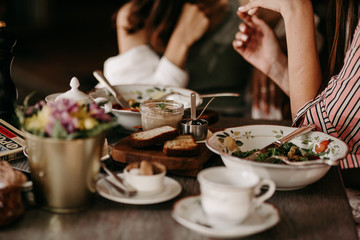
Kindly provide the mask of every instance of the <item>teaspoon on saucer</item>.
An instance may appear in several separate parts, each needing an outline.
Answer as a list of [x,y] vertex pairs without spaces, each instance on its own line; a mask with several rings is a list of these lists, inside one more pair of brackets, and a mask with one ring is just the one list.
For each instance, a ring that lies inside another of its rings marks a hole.
[[137,194],[137,190],[128,184],[120,177],[109,169],[106,166],[103,162],[101,162],[101,166],[107,174],[111,176],[116,180],[119,185],[116,184],[109,180],[110,179],[104,178],[104,179],[113,186],[121,193],[126,196],[130,197],[135,195]]

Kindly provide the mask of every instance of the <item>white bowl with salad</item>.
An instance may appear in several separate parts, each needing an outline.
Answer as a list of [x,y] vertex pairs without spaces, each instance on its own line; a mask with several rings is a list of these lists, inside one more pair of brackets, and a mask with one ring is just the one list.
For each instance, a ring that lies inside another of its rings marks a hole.
[[[263,178],[270,178],[275,182],[277,190],[293,190],[302,188],[319,180],[327,173],[331,166],[339,164],[340,160],[344,159],[348,151],[348,147],[343,141],[322,132],[310,132],[297,137],[286,143],[278,149],[270,149],[266,153],[260,154],[253,160],[245,159],[252,153],[293,132],[297,128],[283,126],[271,125],[250,125],[240,127],[228,128],[223,131],[215,132],[206,142],[206,146],[215,153],[220,155],[226,167],[237,169],[253,171]],[[287,158],[291,161],[315,161],[321,159],[326,159],[329,164],[320,163],[308,165],[287,165],[277,159],[276,156],[282,156]]]
[[173,87],[167,86],[145,85],[114,85],[114,87],[124,98],[130,104],[130,109],[122,109],[115,101],[112,95],[104,88],[97,88],[88,94],[94,99],[102,97],[108,99],[112,104],[112,112],[117,118],[119,125],[123,127],[127,131],[131,132],[137,130],[141,127],[141,123],[140,104],[145,101],[149,100],[158,99],[166,96],[166,100],[172,100],[176,102],[184,104],[184,109],[190,108],[191,103],[190,96],[193,92],[196,94],[196,105],[198,106],[202,104],[202,99],[199,94],[193,91],[185,88]]

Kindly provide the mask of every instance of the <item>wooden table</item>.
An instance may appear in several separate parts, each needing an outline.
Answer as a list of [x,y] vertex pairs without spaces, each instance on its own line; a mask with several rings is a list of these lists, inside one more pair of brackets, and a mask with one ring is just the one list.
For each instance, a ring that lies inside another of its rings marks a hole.
[[[34,207],[27,210],[22,219],[13,226],[0,230],[0,239],[39,239],[43,240],[48,239],[141,239],[209,239],[177,223],[171,216],[173,204],[184,197],[199,194],[199,185],[196,178],[168,175],[180,183],[183,189],[180,195],[173,200],[153,205],[128,205],[110,201],[99,196],[96,197],[94,205],[90,208],[82,212],[70,214],[53,214]],[[293,191],[277,191],[268,201],[276,206],[279,210],[281,220],[277,225],[266,231],[251,236],[245,239],[358,239],[348,200],[337,167],[332,167],[328,173],[319,181],[302,189]],[[220,118],[220,122],[216,126],[225,126],[232,127],[247,124],[262,123],[233,118]],[[207,163],[221,162],[219,156],[215,155]],[[280,124],[289,124],[285,121]],[[268,124],[277,122],[264,122]]]

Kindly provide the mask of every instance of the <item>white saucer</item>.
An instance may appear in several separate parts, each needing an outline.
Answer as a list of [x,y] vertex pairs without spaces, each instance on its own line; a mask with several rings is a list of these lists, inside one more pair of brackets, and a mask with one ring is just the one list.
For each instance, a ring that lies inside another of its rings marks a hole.
[[280,219],[278,211],[274,206],[268,203],[265,203],[258,207],[253,214],[246,219],[242,224],[225,227],[222,223],[221,226],[210,224],[208,219],[202,209],[201,205],[200,196],[190,196],[192,197],[187,197],[180,200],[175,203],[173,208],[172,217],[178,222],[188,228],[208,237],[221,238],[228,238],[243,237],[264,231],[278,223]]
[[[171,178],[165,176],[165,185],[163,191],[159,193],[148,193],[138,192],[135,196],[129,197],[125,196],[119,192],[113,187],[108,183],[107,183],[105,179],[101,179],[97,182],[96,187],[99,194],[105,198],[117,202],[131,204],[139,205],[152,204],[163,202],[171,199],[175,197],[180,194],[182,189],[180,184],[176,181]],[[123,174],[117,174],[123,178]],[[108,178],[111,182],[112,178],[108,176]]]

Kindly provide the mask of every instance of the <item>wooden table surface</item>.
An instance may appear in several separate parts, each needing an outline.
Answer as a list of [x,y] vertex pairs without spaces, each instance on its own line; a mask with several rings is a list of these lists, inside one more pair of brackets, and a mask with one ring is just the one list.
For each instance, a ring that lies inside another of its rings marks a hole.
[[[189,229],[188,229],[175,221],[171,216],[172,208],[176,201],[188,196],[200,194],[197,178],[167,175],[179,182],[183,188],[180,195],[174,199],[165,202],[152,205],[130,205],[113,202],[97,195],[93,206],[84,211],[70,214],[55,214],[33,207],[26,210],[23,217],[14,225],[0,230],[0,239],[24,239],[28,240],[33,239],[133,239],[209,239]],[[272,228],[263,232],[251,236],[244,239],[344,239],[348,240],[358,239],[348,200],[337,167],[332,167],[328,173],[319,181],[302,189],[293,191],[278,191],[267,201],[273,204],[278,208],[280,215],[280,222]],[[231,127],[252,124],[265,123],[233,118],[220,118],[219,124],[214,126],[218,127],[222,126]],[[207,163],[211,165],[221,163],[219,156],[213,155]],[[278,124],[288,124],[288,122],[264,122]],[[113,162],[107,162],[111,166]]]

